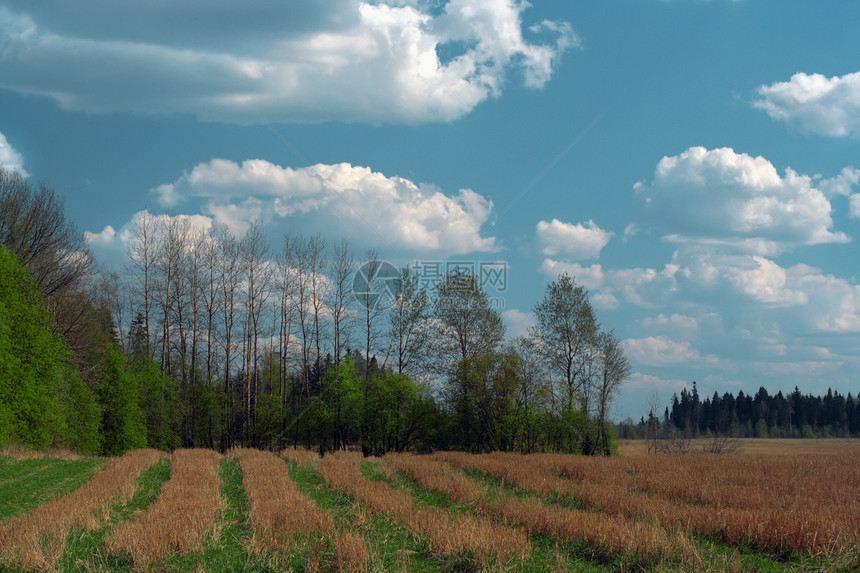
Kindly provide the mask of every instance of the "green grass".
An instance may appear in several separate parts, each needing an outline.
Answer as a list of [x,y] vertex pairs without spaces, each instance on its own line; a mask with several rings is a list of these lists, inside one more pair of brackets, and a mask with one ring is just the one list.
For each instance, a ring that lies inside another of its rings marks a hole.
[[108,554],[105,545],[106,539],[112,527],[124,521],[137,518],[157,499],[163,484],[169,480],[171,471],[170,462],[165,458],[156,462],[141,474],[136,481],[135,495],[126,504],[115,503],[111,506],[106,523],[100,528],[90,531],[79,528],[72,528],[67,538],[66,550],[60,563],[60,571],[87,571],[98,570],[121,571],[131,571],[134,565],[127,556]]
[[94,459],[66,460],[50,458],[37,458],[18,460],[5,456],[0,456],[0,520],[5,520],[15,516],[31,512],[36,507],[76,489],[91,478],[95,469],[103,467],[108,461],[103,459]]
[[375,562],[370,570],[399,571],[397,570],[430,572],[451,570],[445,567],[445,561],[434,556],[430,552],[428,544],[416,538],[406,528],[395,523],[386,517],[371,515],[357,502],[350,496],[340,491],[329,488],[313,464],[299,465],[288,461],[291,478],[303,494],[332,515],[339,530],[347,530],[359,527],[364,534],[366,543],[374,555]]

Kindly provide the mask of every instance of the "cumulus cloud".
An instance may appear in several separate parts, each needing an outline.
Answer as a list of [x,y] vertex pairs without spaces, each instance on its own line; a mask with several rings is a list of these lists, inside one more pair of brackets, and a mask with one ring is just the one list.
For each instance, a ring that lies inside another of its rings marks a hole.
[[106,246],[112,244],[117,234],[115,230],[111,225],[107,225],[101,232],[95,233],[88,231],[84,231],[84,238],[87,243],[91,245],[95,245]]
[[553,278],[565,272],[590,291],[592,302],[599,308],[617,308],[620,299],[630,304],[648,308],[652,308],[666,301],[678,288],[677,274],[689,272],[674,264],[667,264],[660,270],[648,268],[604,269],[599,263],[588,266],[546,258],[542,264],[542,271]]
[[692,147],[679,155],[661,158],[651,184],[637,183],[634,187],[634,194],[642,219],[669,230],[666,240],[678,243],[694,242],[761,255],[772,255],[802,245],[844,243],[850,240],[844,233],[832,232],[831,204],[823,192],[813,186],[813,179],[789,169],[781,177],[772,164],[763,157],[754,157],[726,148],[708,150],[702,147]]
[[778,82],[758,88],[759,99],[754,102],[754,106],[765,111],[773,119],[795,125],[806,131],[826,136],[843,136],[860,134],[860,71],[840,76],[827,77],[816,73],[812,74],[800,73],[795,74],[786,82]]
[[636,339],[627,339],[623,341],[626,352],[639,364],[654,366],[661,366],[685,363],[699,363],[713,365],[717,363],[716,357],[712,356],[702,357],[698,351],[694,349],[688,341],[677,342],[664,336],[654,336]]
[[689,385],[688,382],[678,379],[664,379],[653,375],[634,372],[625,383],[624,389],[648,389],[656,391],[663,390],[678,392]]
[[[0,167],[7,171],[16,172],[26,177],[28,174],[23,168],[23,157],[7,140],[3,133],[0,133]],[[0,44],[0,54],[2,54],[2,44]]]
[[849,166],[844,168],[837,177],[822,179],[818,182],[818,188],[825,193],[826,196],[830,198],[838,196],[847,196],[851,194],[852,189],[860,184],[860,170],[854,168]]
[[580,42],[568,23],[545,20],[524,28],[522,16],[529,3],[512,0],[451,0],[441,5],[411,0],[368,1],[336,0],[297,4],[264,0],[250,10],[244,5],[223,0],[207,3],[124,2],[121,6],[100,0],[84,4],[11,0],[0,8],[0,87],[50,97],[64,108],[92,112],[190,113],[203,120],[246,123],[338,120],[379,123],[451,121],[468,113],[480,102],[499,95],[510,72],[519,71],[526,86],[539,89],[547,83],[562,53]]
[[641,323],[643,328],[650,330],[674,330],[691,332],[698,329],[698,322],[696,318],[675,313],[668,316],[662,313],[654,317],[646,317]]
[[591,258],[598,258],[602,249],[608,244],[613,234],[602,229],[591,220],[583,224],[564,223],[554,218],[551,222],[541,221],[537,224],[536,234],[539,242],[543,245],[542,253],[549,256],[562,254],[575,260]]
[[173,182],[155,187],[151,192],[167,205],[174,205],[191,198],[205,199],[205,212],[240,233],[252,220],[314,214],[333,218],[354,232],[370,233],[415,250],[454,253],[496,250],[496,238],[481,236],[481,226],[489,220],[493,203],[470,189],[460,189],[456,195],[447,195],[431,185],[418,184],[401,177],[388,177],[369,168],[344,163],[332,165],[319,164],[299,169],[283,167],[258,159],[237,163],[220,158],[196,166]]
[[502,312],[502,316],[507,328],[507,333],[510,338],[514,338],[521,335],[526,335],[531,327],[536,324],[536,320],[533,314],[529,312],[524,312],[517,309],[509,309]]

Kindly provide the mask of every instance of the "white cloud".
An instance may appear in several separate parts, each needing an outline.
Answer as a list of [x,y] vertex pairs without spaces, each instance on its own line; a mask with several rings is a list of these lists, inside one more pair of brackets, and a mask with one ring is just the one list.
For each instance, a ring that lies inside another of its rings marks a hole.
[[94,112],[190,113],[203,120],[245,123],[336,120],[381,123],[451,121],[468,113],[481,102],[500,95],[510,70],[519,70],[527,87],[540,88],[548,82],[561,54],[580,43],[569,24],[544,20],[523,30],[522,16],[529,3],[512,0],[451,0],[443,5],[407,0],[364,2],[357,0],[330,0],[301,4],[270,1],[256,2],[252,11],[242,4],[219,1],[205,4],[134,1],[116,5],[102,1],[83,3],[9,1],[0,11],[0,87],[50,97],[64,108]]
[[676,274],[680,271],[687,272],[676,265],[667,263],[662,270],[647,268],[605,269],[598,263],[586,267],[575,263],[569,263],[546,258],[542,264],[542,271],[553,278],[565,272],[591,292],[591,300],[599,304],[599,308],[617,308],[619,298],[633,305],[650,308],[665,300],[677,290]]
[[[0,167],[7,171],[16,172],[25,177],[29,176],[23,168],[23,157],[6,139],[3,133],[0,133]],[[2,43],[0,43],[0,55],[2,55]]]
[[502,312],[502,316],[506,324],[509,338],[514,338],[521,335],[526,335],[531,327],[535,325],[536,321],[533,313],[521,311],[517,309],[510,309]]
[[860,71],[840,76],[827,77],[820,74],[795,73],[788,82],[777,82],[767,86],[762,86],[757,90],[760,98],[754,102],[754,106],[765,111],[773,119],[795,125],[806,131],[828,136],[860,135]]
[[591,220],[583,224],[564,223],[555,218],[551,222],[541,221],[537,224],[536,236],[543,246],[542,253],[549,256],[563,254],[575,260],[591,258],[598,258],[602,249],[608,244],[613,234],[602,229]]
[[604,285],[604,274],[601,264],[594,264],[587,267],[582,266],[576,263],[570,263],[554,260],[547,258],[542,262],[542,268],[545,274],[554,278],[564,273],[566,273],[587,289],[591,290],[599,288]]
[[831,205],[823,193],[814,187],[812,178],[787,169],[782,178],[773,165],[762,157],[753,157],[725,148],[710,150],[693,146],[678,156],[664,157],[657,166],[653,182],[647,185],[641,182],[634,185],[634,194],[643,219],[671,231],[665,238],[671,242],[707,244],[761,255],[776,254],[800,245],[844,243],[850,240],[844,233],[832,232]]
[[257,159],[237,163],[221,159],[199,164],[172,183],[157,186],[151,192],[170,206],[192,197],[206,199],[205,212],[240,233],[253,219],[316,215],[334,218],[344,231],[370,234],[416,250],[455,253],[496,251],[496,238],[481,236],[481,227],[489,220],[493,203],[470,189],[461,189],[455,196],[446,195],[431,185],[418,184],[400,177],[388,177],[367,167],[353,166],[347,163],[332,165],[319,164],[304,168],[293,169]]
[[737,288],[754,299],[766,303],[782,305],[803,305],[809,300],[804,292],[790,289],[787,284],[787,272],[776,263],[763,257],[755,256],[733,266],[726,266],[723,270],[724,276]]
[[819,180],[818,185],[819,189],[824,192],[827,197],[832,198],[838,196],[847,196],[851,194],[852,188],[860,185],[860,170],[854,168],[849,166],[844,168],[837,177]]
[[111,225],[107,225],[100,233],[93,233],[89,231],[84,231],[84,238],[87,243],[91,245],[98,245],[103,246],[110,245],[116,237],[116,231]]
[[690,332],[698,329],[698,322],[696,318],[674,313],[669,316],[661,313],[654,317],[647,317],[642,320],[641,324],[643,328],[651,330],[673,330]]
[[[656,391],[665,390],[678,392],[689,385],[689,383],[678,379],[663,379],[657,376],[636,372],[629,377],[624,386],[625,389],[648,389]],[[662,412],[656,412],[656,414],[661,416]]]
[[702,357],[698,351],[693,348],[689,342],[676,342],[664,336],[658,336],[635,339],[627,339],[623,341],[625,349],[632,359],[641,364],[655,366],[661,366],[685,363],[698,363],[710,365],[716,364],[717,360],[714,356]]
[[849,215],[854,218],[860,218],[860,194],[852,194],[849,199]]

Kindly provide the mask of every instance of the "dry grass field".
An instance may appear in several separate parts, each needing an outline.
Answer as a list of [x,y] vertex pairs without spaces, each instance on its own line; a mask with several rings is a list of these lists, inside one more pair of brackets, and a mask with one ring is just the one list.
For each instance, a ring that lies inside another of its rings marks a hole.
[[[143,449],[111,460],[91,460],[101,468],[93,472],[88,462],[35,457],[23,451],[0,454],[0,507],[7,496],[14,510],[0,521],[0,571],[743,571],[860,571],[860,440],[746,440],[735,454],[648,455],[643,443],[622,443],[620,457],[596,458],[550,455],[436,453],[428,456],[399,454],[377,459],[344,452],[320,458],[312,452],[293,450],[275,453],[238,449],[223,455],[203,450],[179,450],[169,455]],[[40,475],[56,476],[58,471],[81,476],[69,493],[52,493]],[[14,512],[22,491],[42,500],[34,509],[24,503]]]

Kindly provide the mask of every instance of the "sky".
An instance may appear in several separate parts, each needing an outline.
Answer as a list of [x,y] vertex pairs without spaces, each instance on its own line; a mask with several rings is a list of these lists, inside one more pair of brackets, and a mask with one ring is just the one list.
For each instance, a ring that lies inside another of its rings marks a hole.
[[275,245],[284,233],[320,233],[331,242],[345,237],[359,255],[372,248],[395,265],[411,264],[427,280],[447,264],[472,265],[507,322],[509,337],[526,332],[547,284],[565,271],[588,290],[600,324],[622,339],[633,370],[617,401],[616,418],[643,416],[654,399],[667,406],[672,394],[696,381],[700,395],[778,390],[822,394],[829,388],[858,394],[860,363],[860,139],[860,4],[852,0],[606,0],[599,2],[559,0],[349,0],[236,2],[227,0],[91,2],[0,0],[0,166],[51,186],[65,198],[67,215],[80,227],[100,263],[121,270],[135,218],[142,212],[193,216],[202,227],[222,221],[238,234],[259,219]]

